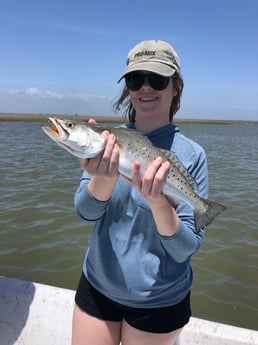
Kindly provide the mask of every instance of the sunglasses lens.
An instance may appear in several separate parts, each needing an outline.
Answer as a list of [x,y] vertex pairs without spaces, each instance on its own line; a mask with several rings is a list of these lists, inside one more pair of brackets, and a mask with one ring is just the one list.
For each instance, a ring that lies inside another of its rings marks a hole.
[[153,74],[144,74],[137,72],[132,72],[125,76],[125,78],[126,86],[132,91],[136,91],[140,89],[144,83],[146,77],[152,89],[159,91],[164,90],[168,85],[169,81],[169,77],[164,77],[157,74],[151,73]]
[[126,85],[131,91],[135,91],[139,90],[142,86],[144,82],[145,78],[145,76],[143,74],[139,73],[129,73],[129,74],[125,76]]
[[164,77],[157,74],[150,74],[148,77],[149,82],[151,87],[156,90],[159,91],[164,90],[168,85],[169,81],[169,77]]

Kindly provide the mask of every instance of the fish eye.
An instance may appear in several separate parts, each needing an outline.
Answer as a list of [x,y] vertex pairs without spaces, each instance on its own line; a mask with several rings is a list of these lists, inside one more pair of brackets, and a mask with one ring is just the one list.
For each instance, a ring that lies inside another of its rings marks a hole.
[[73,127],[74,129],[75,125],[72,121],[66,121],[66,125],[67,127],[72,129]]

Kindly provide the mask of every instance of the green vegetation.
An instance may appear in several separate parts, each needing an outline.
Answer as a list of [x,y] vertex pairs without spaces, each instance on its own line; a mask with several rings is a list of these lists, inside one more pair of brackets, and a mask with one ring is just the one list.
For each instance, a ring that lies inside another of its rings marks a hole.
[[[50,114],[26,114],[4,113],[0,113],[0,121],[22,121],[24,122],[28,121],[33,122],[41,122],[48,121],[48,117],[58,117],[71,119],[80,121],[80,120],[84,121],[88,121],[90,118],[94,118],[97,122],[125,122],[124,118],[117,116],[98,116],[76,115]],[[258,123],[258,121],[234,120],[227,120],[205,119],[185,119],[175,118],[174,121],[176,123],[189,123],[222,124],[233,124],[254,123]]]

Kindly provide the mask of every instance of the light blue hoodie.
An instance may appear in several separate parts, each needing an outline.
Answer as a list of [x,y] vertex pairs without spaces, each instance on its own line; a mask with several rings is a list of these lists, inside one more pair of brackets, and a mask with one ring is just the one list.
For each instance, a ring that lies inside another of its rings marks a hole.
[[[176,210],[180,219],[180,227],[175,235],[168,237],[160,235],[157,229],[148,203],[132,185],[120,177],[110,199],[104,202],[96,200],[88,191],[87,187],[91,177],[84,171],[81,180],[80,185],[75,195],[75,207],[79,215],[88,223],[93,223],[94,227],[83,266],[83,271],[88,280],[96,289],[109,298],[121,304],[133,307],[146,308],[170,306],[179,303],[187,294],[191,288],[193,279],[190,261],[192,255],[197,252],[200,247],[203,236],[203,229],[199,233],[195,232],[193,213],[190,207],[184,203],[180,204]],[[192,175],[198,186],[198,194],[203,198],[208,198],[208,176],[206,156],[202,147],[182,134],[176,126],[169,124],[152,132],[147,135],[154,145],[173,151]]]

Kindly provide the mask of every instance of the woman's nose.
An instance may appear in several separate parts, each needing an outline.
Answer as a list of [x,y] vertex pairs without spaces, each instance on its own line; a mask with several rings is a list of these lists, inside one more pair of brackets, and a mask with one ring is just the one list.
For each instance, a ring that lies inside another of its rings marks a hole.
[[146,87],[144,86],[150,87],[150,85],[148,77],[146,76],[144,79],[144,81],[142,87]]

